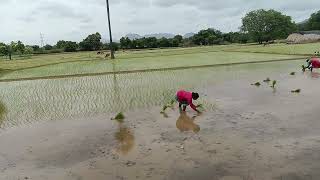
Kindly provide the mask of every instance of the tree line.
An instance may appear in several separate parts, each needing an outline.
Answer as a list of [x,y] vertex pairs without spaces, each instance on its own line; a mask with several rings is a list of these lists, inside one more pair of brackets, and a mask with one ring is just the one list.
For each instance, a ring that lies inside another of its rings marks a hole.
[[[255,10],[248,13],[242,19],[242,25],[238,32],[232,32],[224,33],[216,29],[212,28],[201,30],[196,34],[188,38],[184,38],[180,35],[177,35],[172,38],[162,38],[158,39],[154,37],[145,37],[137,39],[130,39],[127,37],[123,37],[120,39],[120,43],[114,43],[113,46],[114,50],[123,49],[134,49],[157,48],[180,47],[185,47],[205,45],[220,45],[234,43],[241,43],[256,42],[261,43],[279,39],[285,39],[290,34],[297,31],[320,30],[320,11],[313,13],[307,21],[303,23],[297,24],[293,22],[291,17],[274,10],[270,10],[258,9],[260,10]],[[0,55],[8,56],[11,60],[11,55],[24,55],[33,54],[54,53],[67,52],[86,51],[107,50],[110,48],[110,44],[101,42],[101,34],[97,32],[88,36],[79,43],[71,41],[60,40],[54,45],[45,45],[44,47],[40,47],[37,45],[24,45],[21,41],[13,42],[6,44],[0,42]]]
[[[48,44],[42,47],[41,47],[37,45],[25,45],[20,41],[14,42],[14,41],[8,44],[2,43],[0,41],[0,55],[7,56],[10,60],[12,56],[13,55],[24,56],[34,54],[41,54],[58,53],[67,52],[88,51],[105,50],[109,50],[110,44],[101,42],[101,34],[97,32],[88,36],[79,43],[71,41],[60,40],[54,45],[53,46]],[[113,43],[113,48],[118,51],[118,43]]]
[[299,31],[320,30],[320,11],[313,13],[309,19],[303,24],[297,24],[293,22],[291,17],[274,10],[273,9],[269,10],[259,9],[247,13],[245,17],[242,18],[242,25],[239,32],[233,32],[223,33],[217,29],[211,28],[200,31],[192,37],[183,39],[182,36],[178,35],[173,38],[166,39],[166,38],[159,39],[153,38],[146,38],[134,39],[132,40],[127,37],[122,37],[120,40],[120,48],[125,49],[159,48],[164,47],[184,47],[204,45],[221,45],[233,43],[252,43],[257,42],[260,44],[278,39],[283,39],[287,38],[289,34]]

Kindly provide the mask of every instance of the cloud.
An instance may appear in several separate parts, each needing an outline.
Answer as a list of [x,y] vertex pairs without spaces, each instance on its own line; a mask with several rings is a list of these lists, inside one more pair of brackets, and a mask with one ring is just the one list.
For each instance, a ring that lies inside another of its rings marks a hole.
[[[241,18],[249,11],[262,8],[267,9],[274,9],[291,16],[297,22],[303,21],[309,17],[311,13],[316,12],[320,4],[320,0],[310,0],[306,1],[296,0],[234,0],[131,0],[109,0],[110,4],[111,18],[114,38],[118,39],[129,33],[149,34],[152,33],[169,33],[184,34],[190,32],[196,32],[201,29],[212,27],[225,32],[232,31],[237,31],[241,24]],[[105,0],[30,0],[0,0],[0,17],[11,17],[9,18],[1,18],[0,41],[8,42],[12,40],[21,40],[29,44],[35,44],[39,43],[39,32],[44,33],[46,41],[52,44],[61,39],[80,41],[89,34],[97,32],[101,32],[104,38],[108,37],[106,6]]]

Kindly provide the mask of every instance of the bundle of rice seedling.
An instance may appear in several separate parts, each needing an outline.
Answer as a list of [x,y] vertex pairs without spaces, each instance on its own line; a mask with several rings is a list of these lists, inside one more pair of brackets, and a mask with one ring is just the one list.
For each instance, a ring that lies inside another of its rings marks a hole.
[[124,114],[122,112],[118,113],[114,118],[111,118],[111,120],[116,120],[120,122],[124,122],[123,121],[125,118]]
[[300,93],[301,91],[301,89],[295,89],[297,90],[292,90],[291,93]]
[[255,82],[257,83],[250,84],[258,87],[262,84],[260,82]]
[[263,82],[268,83],[271,81],[270,78],[265,78],[267,79],[263,80]]
[[276,82],[278,81],[274,80],[273,79],[272,84],[270,87],[275,88],[275,85],[278,83]]

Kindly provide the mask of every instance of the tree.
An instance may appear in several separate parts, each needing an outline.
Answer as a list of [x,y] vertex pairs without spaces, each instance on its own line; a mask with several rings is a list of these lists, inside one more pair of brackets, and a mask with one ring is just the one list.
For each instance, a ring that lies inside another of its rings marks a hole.
[[123,49],[129,49],[131,46],[131,40],[127,37],[122,37],[120,40],[120,47]]
[[26,46],[25,49],[24,54],[30,54],[28,55],[33,54],[34,50],[32,47],[33,46]]
[[15,42],[12,41],[11,44],[12,51],[19,54],[23,54],[25,49],[25,46],[21,41]]
[[173,41],[173,45],[174,47],[178,47],[182,45],[183,39],[184,38],[180,35],[176,35],[175,37],[174,35]]
[[136,43],[136,47],[140,49],[142,49],[146,47],[145,44],[145,37],[142,38],[138,39],[137,39]]
[[6,50],[7,50],[6,46],[8,45],[5,44],[0,42],[0,55],[6,55],[7,54]]
[[8,56],[11,61],[12,58],[12,49],[11,45],[7,45],[3,43],[0,43],[0,55]]
[[307,20],[306,26],[306,30],[320,30],[320,11],[317,12],[312,14],[308,21]]
[[131,50],[132,49],[136,49],[137,47],[137,40],[135,39],[134,41],[133,39],[130,45]]
[[259,9],[259,10],[252,11],[247,14],[246,15],[242,20],[243,25],[242,25],[241,29],[245,32],[249,34],[255,41],[261,43],[264,41],[275,40],[273,39],[281,38],[279,39],[286,38],[290,33],[295,32],[297,28],[295,24],[292,20],[290,16],[283,15],[282,13],[271,9],[267,11],[263,9]]
[[250,38],[249,34],[245,33],[240,33],[239,36],[239,42],[245,44],[250,40]]
[[211,28],[208,29],[199,31],[196,35],[193,36],[193,42],[198,45],[210,45],[217,44],[221,41],[218,39],[222,38],[222,32],[221,32],[218,30]]
[[193,41],[193,37],[189,37],[191,38],[187,38],[183,39],[183,43],[182,41],[183,44],[183,47],[190,47],[195,46],[195,45]]
[[[120,44],[120,43],[113,42],[112,45],[112,46],[114,50],[114,51],[118,51],[121,45]],[[110,43],[107,43],[103,44],[103,45],[102,49],[105,50],[110,50],[110,46],[111,48]]]
[[30,46],[34,49],[32,50],[36,52],[39,51],[40,49],[40,47],[38,45],[34,45]]
[[66,41],[62,40],[59,40],[56,45],[57,48],[60,49],[64,49],[66,44]]
[[145,47],[150,48],[157,48],[158,47],[158,43],[157,38],[153,37],[149,37],[144,39],[145,42],[144,43]]
[[168,41],[170,40],[164,37],[160,39],[159,40],[159,47],[170,47],[171,45],[170,41]]
[[53,46],[52,46],[48,44],[44,46],[45,51],[46,50],[50,50],[53,49]]
[[78,47],[78,44],[75,42],[69,41],[65,41],[64,46],[64,51],[67,52],[76,52]]
[[101,36],[100,33],[97,32],[97,33],[89,35],[88,37],[81,42],[80,41],[79,45],[81,49],[81,50],[90,51],[99,50],[102,46],[101,40]]

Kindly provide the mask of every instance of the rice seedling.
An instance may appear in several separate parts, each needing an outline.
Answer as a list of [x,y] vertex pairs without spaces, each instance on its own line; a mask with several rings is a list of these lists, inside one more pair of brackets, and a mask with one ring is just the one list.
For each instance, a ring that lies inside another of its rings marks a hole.
[[291,72],[290,75],[294,76],[296,73],[295,72]]
[[301,91],[301,89],[294,89],[296,90],[292,90],[291,93],[300,93]]
[[162,111],[159,113],[163,113],[161,114],[165,113],[166,109],[169,108],[173,108],[174,106],[175,100],[171,99],[173,100],[169,100],[171,101],[162,107]]
[[274,80],[273,79],[272,84],[270,87],[272,87],[274,89],[277,83],[277,82],[278,81]]
[[124,114],[121,112],[119,113],[113,118],[110,120],[115,120],[119,122],[123,122],[125,118]]
[[263,82],[268,83],[271,81],[269,77],[264,80],[263,81]]
[[251,84],[251,85],[259,87],[260,85],[261,87],[261,83],[259,82],[258,82]]
[[205,111],[204,105],[203,104],[199,104],[196,106],[198,110],[203,111]]

